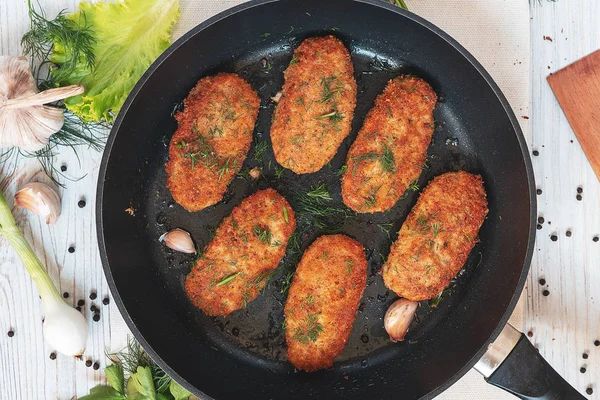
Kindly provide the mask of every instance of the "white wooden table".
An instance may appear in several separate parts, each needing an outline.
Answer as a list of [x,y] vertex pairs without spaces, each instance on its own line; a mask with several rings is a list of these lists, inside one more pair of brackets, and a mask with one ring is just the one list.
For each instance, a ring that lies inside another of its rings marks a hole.
[[[560,0],[555,3],[531,0],[532,94],[531,120],[533,133],[530,148],[540,153],[532,158],[537,184],[542,193],[538,197],[539,215],[545,219],[538,233],[536,249],[526,290],[525,330],[532,333],[531,339],[550,363],[582,393],[591,388],[595,392],[587,397],[600,399],[600,346],[594,346],[594,340],[600,340],[600,242],[593,242],[594,236],[600,235],[600,186],[545,80],[547,75],[600,47],[600,2],[596,0]],[[104,352],[110,345],[109,307],[101,305],[108,292],[98,255],[94,218],[96,180],[100,155],[84,151],[80,162],[68,151],[58,156],[58,165],[65,164],[67,176],[82,179],[68,182],[61,194],[63,201],[62,216],[56,225],[49,227],[22,210],[14,211],[18,222],[39,255],[47,255],[41,260],[47,265],[53,279],[74,303],[84,298],[90,332],[87,352],[84,359],[99,363],[99,370],[60,355],[53,361],[50,357],[52,350],[44,342],[42,336],[42,311],[35,287],[4,240],[0,238],[0,399],[70,399],[103,381],[101,370],[105,365]],[[21,55],[20,38],[28,27],[26,0],[0,0],[0,54]],[[44,181],[45,177],[34,160],[21,160],[16,171],[12,162],[0,166],[0,189],[10,199],[18,186],[33,179]],[[74,10],[77,0],[46,0],[41,2],[51,16],[63,8]],[[89,308],[93,304],[101,310],[101,321],[93,322]],[[581,202],[576,199],[578,187],[583,189]],[[83,209],[77,206],[82,198],[87,202]],[[478,399],[478,394],[475,388],[469,398]],[[93,302],[89,296],[93,292],[98,296]],[[557,235],[558,241],[552,241],[550,235]],[[67,251],[72,245],[74,253]],[[538,283],[543,278],[547,284]]]

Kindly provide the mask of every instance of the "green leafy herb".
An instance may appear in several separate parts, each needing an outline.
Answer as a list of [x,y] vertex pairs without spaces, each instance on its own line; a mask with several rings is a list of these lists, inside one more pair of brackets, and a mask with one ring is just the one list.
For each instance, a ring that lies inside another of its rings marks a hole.
[[435,308],[440,304],[443,299],[443,292],[441,292],[431,299],[429,303],[430,307]]
[[348,168],[347,165],[342,166],[336,173],[339,177],[340,176],[344,175]]
[[379,224],[377,225],[381,231],[385,232],[389,240],[391,240],[390,230],[391,231],[393,227],[393,224],[391,223],[386,223],[384,224]]
[[276,165],[275,168],[275,173],[276,179],[281,179],[282,176],[285,170],[284,168],[278,165]]
[[[93,32],[96,41],[80,48],[83,58],[73,59],[73,42],[66,42],[53,38],[50,62],[58,68],[50,68],[51,80],[60,87],[72,84],[82,84],[86,90],[83,95],[71,97],[65,101],[67,108],[84,121],[113,121],[134,85],[154,60],[169,46],[171,30],[179,15],[179,2],[175,0],[127,0],[122,3],[94,3],[80,2],[78,12],[64,16],[75,23],[79,28]],[[94,57],[90,65],[89,50],[93,51]]]
[[166,374],[142,349],[140,345],[132,338],[128,338],[127,348],[118,353],[108,355],[114,363],[105,368],[106,377],[110,386],[98,385],[91,389],[89,394],[78,399],[81,400],[184,400],[192,397],[190,393]]
[[234,273],[222,279],[220,282],[216,283],[216,287],[219,287],[227,284],[234,280],[240,273],[238,272],[236,273]]
[[353,268],[351,267],[356,263],[352,260],[347,260],[345,261],[346,265],[346,272],[347,274],[351,274],[353,272]]
[[285,295],[289,291],[294,273],[294,271],[287,273],[284,277],[281,283],[280,294]]
[[356,169],[360,163],[369,160],[378,160],[380,163],[383,170],[387,172],[392,173],[396,172],[395,162],[394,155],[391,149],[385,144],[383,153],[368,152],[357,156],[354,156],[353,159],[355,162],[353,170],[353,174],[356,174]]

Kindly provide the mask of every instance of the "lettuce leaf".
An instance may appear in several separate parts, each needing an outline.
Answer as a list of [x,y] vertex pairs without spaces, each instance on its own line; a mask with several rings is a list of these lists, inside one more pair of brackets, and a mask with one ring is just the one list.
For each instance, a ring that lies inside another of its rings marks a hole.
[[[82,84],[86,91],[81,95],[69,98],[65,102],[67,108],[84,121],[103,121],[112,122],[118,113],[131,89],[150,65],[170,44],[170,33],[179,16],[179,0],[122,0],[114,3],[100,2],[93,4],[85,2],[80,2],[78,11],[66,17],[78,23],[80,27],[87,26],[93,31],[96,41],[94,45],[95,65],[92,70],[85,59],[81,59],[70,74],[62,80],[57,82],[59,86]],[[60,67],[68,57],[69,49],[55,41],[51,58],[52,62]]]

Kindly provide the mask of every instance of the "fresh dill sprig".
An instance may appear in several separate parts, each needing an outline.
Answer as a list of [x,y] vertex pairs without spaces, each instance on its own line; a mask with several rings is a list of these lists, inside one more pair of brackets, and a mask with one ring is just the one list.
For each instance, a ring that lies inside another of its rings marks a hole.
[[278,165],[276,165],[275,168],[275,175],[276,179],[280,179],[282,177],[285,170],[284,168]]
[[382,224],[377,224],[377,225],[382,232],[386,233],[387,237],[391,240],[391,236],[390,233],[393,227],[393,224],[391,223],[386,223]]
[[295,333],[292,338],[297,341],[303,344],[307,344],[309,340],[314,343],[316,342],[318,336],[323,330],[323,326],[319,323],[318,318],[318,314],[308,314],[305,323],[306,327],[303,329],[299,327],[297,328]]
[[310,191],[306,193],[306,196],[313,198],[323,199],[324,200],[329,201],[333,201],[333,200],[325,184],[322,184],[312,187]]
[[322,185],[313,186],[310,191],[297,195],[296,198],[297,207],[294,208],[297,212],[299,216],[328,217],[343,211],[342,209],[332,204],[333,200],[325,184],[320,184]]
[[262,243],[266,244],[270,244],[271,242],[272,237],[271,232],[267,229],[263,229],[259,226],[257,225],[253,227],[253,232]]
[[354,175],[359,164],[365,161],[370,160],[378,160],[383,170],[389,173],[393,173],[396,172],[395,161],[394,155],[391,149],[386,145],[384,144],[383,153],[369,152],[356,156],[352,157],[355,162],[353,169],[353,173]]
[[333,99],[335,95],[337,95],[343,88],[340,83],[338,77],[335,76],[331,76],[326,78],[322,78],[321,81],[323,88],[322,90],[321,103],[326,103]]
[[[95,65],[95,58],[94,49],[96,41],[92,28],[88,25],[84,11],[80,12],[80,21],[74,21],[67,18],[64,9],[52,20],[47,19],[43,10],[38,12],[32,5],[30,0],[28,0],[28,13],[30,20],[30,30],[23,35],[21,43],[24,53],[41,64],[34,71],[39,85],[43,89],[57,86],[54,82],[61,82],[71,75],[76,68],[78,63],[83,61],[91,72]],[[64,63],[58,69],[51,61],[51,53],[56,46],[64,49],[65,55]],[[40,76],[43,70],[46,74],[45,78]]]
[[254,150],[254,158],[257,162],[262,163],[264,162],[264,156],[269,146],[267,142],[267,141],[262,140],[264,141],[256,142]]
[[[21,42],[23,53],[31,58],[33,66],[32,70],[37,82],[37,86],[40,91],[57,86],[56,82],[66,79],[77,67],[77,63],[84,62],[91,72],[95,66],[95,57],[94,50],[96,39],[83,11],[80,14],[79,21],[74,21],[66,17],[65,11],[61,11],[53,20],[47,18],[43,10],[37,11],[29,0],[28,1],[28,11],[30,22],[30,30],[23,35]],[[56,155],[59,147],[70,147],[79,159],[78,147],[84,146],[95,151],[102,151],[110,125],[106,123],[87,122],[83,121],[66,109],[63,101],[50,106],[64,109],[64,123],[61,129],[50,137],[48,145],[39,151],[31,152],[12,149],[0,155],[0,157],[16,154],[27,158],[37,158],[45,173],[58,185],[65,186],[57,180],[58,176],[68,179],[54,164]],[[64,49],[64,63],[58,68],[51,60],[52,52],[56,45]]]

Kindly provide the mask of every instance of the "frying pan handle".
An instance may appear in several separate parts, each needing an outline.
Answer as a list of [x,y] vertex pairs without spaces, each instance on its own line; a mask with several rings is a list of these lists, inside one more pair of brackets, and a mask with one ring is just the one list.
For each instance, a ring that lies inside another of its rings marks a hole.
[[577,400],[585,398],[557,373],[543,358],[525,336],[508,323],[495,342],[491,343],[487,351],[479,362],[475,365],[475,369],[484,375],[487,382],[511,393],[522,399],[530,400],[534,399],[553,400]]

